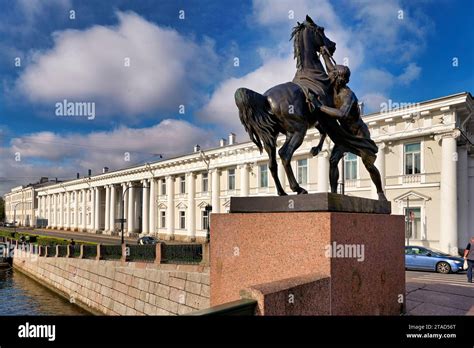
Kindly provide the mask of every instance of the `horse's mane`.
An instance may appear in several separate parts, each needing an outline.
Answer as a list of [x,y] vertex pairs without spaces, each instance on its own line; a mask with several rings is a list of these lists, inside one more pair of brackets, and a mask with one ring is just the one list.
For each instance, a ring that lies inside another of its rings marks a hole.
[[294,39],[294,57],[297,61],[297,69],[303,68],[302,67],[302,47],[301,40],[302,38],[301,33],[305,28],[306,30],[306,25],[303,23],[298,23],[298,25],[293,28],[291,35],[290,40]]

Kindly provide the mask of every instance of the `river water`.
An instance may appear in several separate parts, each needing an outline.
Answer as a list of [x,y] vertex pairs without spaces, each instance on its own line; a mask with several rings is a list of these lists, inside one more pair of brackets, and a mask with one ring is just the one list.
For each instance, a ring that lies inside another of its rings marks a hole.
[[13,269],[7,270],[0,269],[0,315],[89,315],[85,311],[56,294],[20,272]]

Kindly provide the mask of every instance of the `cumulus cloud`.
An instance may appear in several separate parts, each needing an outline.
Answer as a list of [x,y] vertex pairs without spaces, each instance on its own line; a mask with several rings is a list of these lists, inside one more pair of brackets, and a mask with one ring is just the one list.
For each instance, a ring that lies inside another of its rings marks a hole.
[[[76,172],[85,173],[90,169],[97,174],[105,165],[111,169],[118,169],[158,159],[156,155],[161,154],[165,159],[171,157],[180,155],[184,152],[192,152],[194,144],[199,144],[204,147],[214,146],[212,139],[217,138],[209,131],[198,127],[184,120],[166,119],[155,125],[147,128],[138,128],[120,127],[111,131],[95,131],[85,135],[80,133],[69,133],[41,132],[25,135],[11,140],[9,145],[0,148],[0,155],[2,155],[2,167],[0,185],[0,192],[5,192],[14,186],[36,181],[42,176],[65,178],[73,178]],[[20,154],[20,161],[16,160]]]
[[211,70],[217,60],[212,41],[206,38],[200,44],[184,37],[174,30],[160,27],[131,12],[117,12],[118,24],[114,26],[103,26],[97,25],[84,30],[67,30],[54,33],[54,46],[50,50],[35,52],[30,55],[31,62],[17,81],[17,87],[30,101],[51,105],[52,110],[55,102],[65,99],[76,101],[95,101],[98,117],[105,117],[113,113],[130,117],[155,110],[162,111],[178,110],[179,105],[191,105],[199,99],[196,89],[210,80]]
[[244,86],[257,92],[263,93],[268,89],[275,85],[286,82],[292,79],[295,71],[292,65],[292,57],[285,58],[275,58],[270,60],[265,64],[256,70],[240,78],[230,78],[217,87],[210,100],[199,113],[202,119],[210,123],[226,126],[228,130],[232,131],[242,135],[244,131],[238,116],[238,110],[234,101],[234,94],[236,89]]
[[421,72],[421,68],[415,63],[409,63],[399,75],[395,75],[385,70],[372,68],[362,71],[360,75],[361,82],[359,92],[362,97],[358,99],[364,103],[366,113],[379,111],[381,102],[387,102],[390,91],[394,86],[403,86],[407,85],[418,78]]
[[404,85],[406,85],[410,83],[418,78],[421,72],[421,67],[420,67],[415,63],[410,63],[404,70],[402,74],[398,76],[398,82]]

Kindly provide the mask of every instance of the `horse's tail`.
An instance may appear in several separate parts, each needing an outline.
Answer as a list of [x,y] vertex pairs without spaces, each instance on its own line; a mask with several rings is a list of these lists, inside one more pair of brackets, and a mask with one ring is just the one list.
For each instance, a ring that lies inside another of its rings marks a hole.
[[276,147],[276,123],[269,111],[270,107],[266,97],[249,89],[243,88],[238,88],[235,93],[235,102],[239,110],[239,115],[240,119],[251,139],[262,153],[263,149],[262,144],[272,147]]

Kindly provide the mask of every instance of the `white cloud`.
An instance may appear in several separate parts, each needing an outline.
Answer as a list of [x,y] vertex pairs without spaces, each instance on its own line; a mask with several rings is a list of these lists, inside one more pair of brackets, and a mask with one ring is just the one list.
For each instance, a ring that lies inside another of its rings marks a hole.
[[381,107],[381,104],[386,102],[388,101],[388,97],[383,94],[379,93],[370,93],[363,95],[359,100],[359,102],[363,102],[364,106],[364,114],[367,114],[372,112],[379,111]]
[[[118,12],[118,25],[109,27],[96,25],[85,30],[67,30],[54,33],[54,46],[51,50],[32,53],[31,62],[17,81],[17,86],[31,101],[51,105],[52,111],[55,102],[64,99],[96,102],[98,118],[114,113],[126,116],[136,115],[154,110],[177,110],[180,104],[191,105],[199,98],[194,88],[208,80],[217,59],[211,41],[206,39],[200,44],[187,39],[174,30],[160,27],[131,12]],[[125,67],[126,59],[130,59],[130,67]]]
[[240,78],[230,78],[218,86],[207,104],[199,113],[201,119],[207,122],[225,126],[228,130],[242,135],[244,131],[238,116],[238,110],[234,101],[234,94],[237,88],[244,86],[259,93],[263,93],[270,88],[278,84],[290,81],[294,75],[294,68],[292,65],[292,58],[289,57],[285,58],[277,58],[271,59],[258,69]]
[[[195,144],[199,144],[204,148],[216,145],[214,141],[215,137],[212,132],[198,127],[188,122],[181,120],[166,119],[151,127],[145,128],[135,128],[121,127],[111,131],[96,131],[88,134],[68,133],[39,132],[12,139],[9,146],[1,148],[2,162],[0,186],[0,192],[4,192],[17,185],[33,182],[43,176],[66,178],[73,178],[76,172],[83,174],[90,168],[97,174],[105,165],[111,169],[118,169],[158,159],[154,154],[162,154],[165,159],[171,157],[180,155],[184,152],[191,153]],[[17,153],[21,156],[20,161],[14,161]],[[126,155],[127,151],[131,155],[128,161]]]
[[398,76],[398,82],[404,85],[407,85],[413,81],[418,78],[421,72],[421,67],[420,67],[415,63],[410,63],[404,70],[402,74]]

